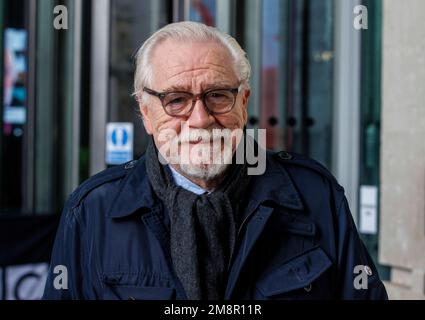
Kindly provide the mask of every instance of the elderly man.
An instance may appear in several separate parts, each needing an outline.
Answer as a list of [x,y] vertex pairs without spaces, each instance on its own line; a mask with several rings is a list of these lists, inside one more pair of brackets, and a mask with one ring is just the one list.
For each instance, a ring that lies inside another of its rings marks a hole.
[[[250,94],[250,65],[244,52],[233,38],[205,25],[192,22],[183,22],[168,25],[151,36],[138,51],[135,78],[135,93],[146,130],[152,139],[143,158],[101,172],[84,183],[71,195],[65,206],[53,251],[51,264],[44,295],[46,299],[387,299],[386,292],[375,267],[356,231],[343,190],[328,171],[313,160],[286,152],[267,152],[257,143],[250,143],[244,129],[247,121],[247,105]],[[264,172],[250,172],[249,153],[255,151],[256,156],[264,151]]]

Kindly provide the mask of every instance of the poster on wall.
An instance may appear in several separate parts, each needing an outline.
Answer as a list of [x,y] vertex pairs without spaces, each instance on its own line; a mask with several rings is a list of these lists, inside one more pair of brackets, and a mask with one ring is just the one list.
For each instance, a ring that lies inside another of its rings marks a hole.
[[5,40],[4,53],[4,69],[3,88],[4,92],[3,97],[3,114],[4,132],[5,136],[12,135],[18,136],[22,135],[22,130],[20,127],[26,123],[26,101],[27,97],[26,86],[26,82],[28,69],[27,62],[27,33],[26,29],[7,28],[4,33]]

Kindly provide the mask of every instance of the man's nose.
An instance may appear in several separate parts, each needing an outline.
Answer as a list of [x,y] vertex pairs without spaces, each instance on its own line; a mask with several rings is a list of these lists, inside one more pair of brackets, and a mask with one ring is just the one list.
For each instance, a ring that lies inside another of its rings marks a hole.
[[203,99],[198,99],[195,103],[194,107],[187,121],[188,121],[189,126],[193,127],[202,128],[206,128],[210,126],[215,121],[213,116],[209,114],[208,110],[207,109],[202,100]]

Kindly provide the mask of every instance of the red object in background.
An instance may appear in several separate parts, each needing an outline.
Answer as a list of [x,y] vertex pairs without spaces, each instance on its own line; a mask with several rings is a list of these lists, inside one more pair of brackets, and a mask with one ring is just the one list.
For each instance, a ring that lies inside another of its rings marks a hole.
[[3,134],[4,136],[8,136],[12,135],[12,124],[6,123],[4,123],[3,126]]
[[215,21],[213,16],[210,13],[208,7],[201,1],[203,0],[192,0],[192,5],[194,9],[198,12],[201,17],[203,23],[209,26],[213,26],[215,25]]
[[269,120],[273,118],[279,121],[278,90],[278,71],[276,67],[271,67],[263,69],[262,76],[262,91],[261,104],[260,127],[266,129],[267,144],[267,148],[272,149],[276,149],[279,145],[279,128],[282,124],[277,122],[274,126],[270,124]]

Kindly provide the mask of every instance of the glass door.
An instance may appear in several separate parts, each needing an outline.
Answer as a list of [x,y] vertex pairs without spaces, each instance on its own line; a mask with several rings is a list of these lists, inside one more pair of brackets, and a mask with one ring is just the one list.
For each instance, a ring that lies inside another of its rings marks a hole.
[[32,135],[28,118],[28,81],[29,65],[28,61],[29,33],[29,2],[24,0],[15,1],[1,1],[1,42],[2,86],[1,112],[0,159],[0,207],[2,213],[19,213],[31,206],[31,198],[30,191],[27,187],[31,182],[29,169],[27,161],[27,152],[30,147],[29,142]]
[[55,214],[60,212],[66,198],[79,183],[80,160],[79,155],[81,132],[85,131],[80,125],[80,117],[86,117],[78,112],[86,106],[86,99],[80,97],[84,95],[85,90],[79,90],[81,83],[81,55],[81,27],[83,22],[81,0],[63,1],[67,8],[69,26],[68,30],[56,30],[53,23],[56,1],[52,0],[35,1],[29,0],[2,0],[0,4],[2,8],[0,13],[1,57],[1,85],[0,123],[1,127],[0,144],[0,214]]
[[250,127],[267,128],[267,147],[271,149],[284,149],[304,154],[314,158],[330,168],[332,152],[331,148],[333,112],[333,47],[334,13],[333,0],[246,0],[242,43],[246,49],[252,65],[252,85],[253,93],[250,103]]

